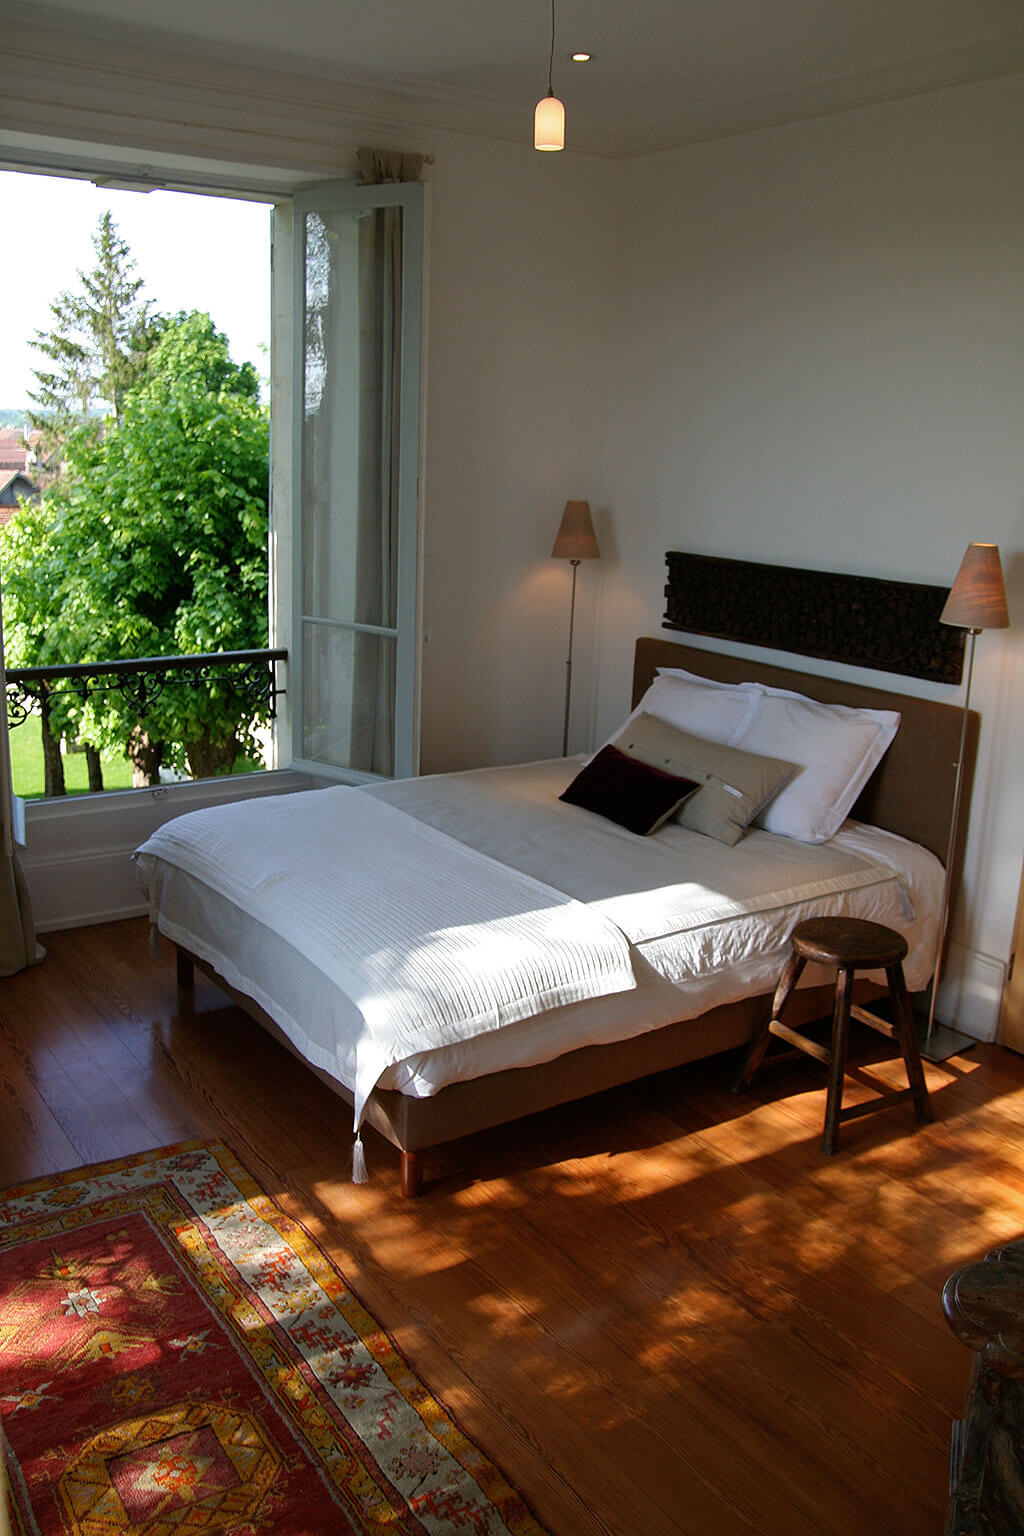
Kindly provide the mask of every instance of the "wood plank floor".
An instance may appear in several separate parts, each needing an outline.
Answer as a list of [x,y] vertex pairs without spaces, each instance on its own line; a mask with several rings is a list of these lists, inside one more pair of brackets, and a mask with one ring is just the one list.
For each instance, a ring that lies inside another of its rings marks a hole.
[[954,1267],[1024,1233],[1024,1057],[980,1045],[949,1064],[925,1066],[938,1120],[918,1128],[907,1105],[844,1126],[835,1159],[820,1154],[825,1075],[809,1062],[766,1070],[743,1099],[729,1092],[734,1062],[718,1058],[427,1154],[427,1193],[411,1203],[397,1193],[397,1154],[370,1133],[370,1184],[350,1184],[348,1115],[326,1089],[199,977],[194,1012],[180,1009],[170,949],[152,961],[142,920],[48,935],[46,962],[0,984],[0,1185],[193,1137],[223,1137],[270,1193],[321,1242],[430,1388],[514,1483],[553,1536],[937,1536],[943,1529],[951,1422],[962,1408],[971,1358],[941,1320],[940,1289]]

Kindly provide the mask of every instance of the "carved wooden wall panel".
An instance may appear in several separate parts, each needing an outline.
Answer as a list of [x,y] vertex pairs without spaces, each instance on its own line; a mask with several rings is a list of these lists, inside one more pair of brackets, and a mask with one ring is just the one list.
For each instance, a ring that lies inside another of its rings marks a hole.
[[961,682],[965,632],[938,622],[949,589],[922,584],[815,571],[671,551],[666,554],[668,573],[664,627],[899,674],[954,684]]

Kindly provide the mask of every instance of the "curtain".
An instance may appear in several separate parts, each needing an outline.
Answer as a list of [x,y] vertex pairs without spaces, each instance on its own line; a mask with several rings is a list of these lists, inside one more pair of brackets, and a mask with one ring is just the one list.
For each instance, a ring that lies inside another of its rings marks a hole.
[[[401,422],[399,413],[402,307],[402,211],[396,207],[377,210],[373,269],[378,288],[377,313],[380,321],[377,339],[381,406],[379,428],[379,557],[383,583],[383,624],[397,624],[395,579],[398,518],[398,463]],[[378,657],[374,752],[374,766],[394,761],[394,704],[396,657],[393,646]],[[422,154],[360,147],[357,157],[363,183],[375,185],[419,181],[425,158]]]
[[43,952],[36,943],[30,900],[15,842],[10,755],[6,707],[6,676],[4,665],[2,594],[0,589],[0,697],[3,701],[3,717],[0,721],[0,976],[11,975],[42,958]]
[[[397,570],[399,508],[400,378],[402,303],[402,209],[378,206],[359,221],[359,305],[361,314],[359,376],[362,383],[358,430],[360,477],[359,507],[353,552],[357,577],[356,620],[390,629],[397,627]],[[363,723],[361,768],[386,776],[394,774],[396,647],[393,639],[357,633],[354,638],[354,680],[353,717]]]
[[[306,403],[303,436],[303,612],[313,619],[304,637],[306,661],[306,755],[315,760],[391,777],[394,765],[394,639],[360,627],[386,630],[395,627],[397,485],[391,489],[393,449],[391,358],[395,320],[386,265],[390,208],[311,214],[307,229]],[[400,252],[400,225],[393,236]]]
[[[398,643],[399,459],[402,436],[403,276],[404,210],[382,195],[380,203],[371,198],[313,208],[305,214],[304,416],[302,436],[303,754],[312,761],[391,777],[395,770],[395,726]],[[424,157],[361,149],[359,157],[368,186],[417,178]]]
[[357,151],[357,159],[363,183],[375,185],[419,181],[424,162],[432,163],[432,158],[420,154],[360,147]]
[[[377,363],[380,381],[380,403],[377,451],[378,556],[380,573],[380,623],[391,628],[397,625],[397,587],[398,487],[402,259],[402,209],[385,207],[376,212],[376,259],[374,263],[378,300]],[[396,671],[396,651],[393,643],[378,649],[373,758],[376,771],[394,773],[394,726]]]

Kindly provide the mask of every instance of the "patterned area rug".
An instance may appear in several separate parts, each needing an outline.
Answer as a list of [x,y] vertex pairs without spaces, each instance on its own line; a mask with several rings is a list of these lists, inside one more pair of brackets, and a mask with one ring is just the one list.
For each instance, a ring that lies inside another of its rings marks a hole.
[[521,1501],[425,1390],[310,1237],[264,1196],[231,1153],[221,1144],[193,1143],[24,1184],[0,1194],[0,1412],[16,1532],[53,1536],[258,1536],[367,1536],[544,1536]]

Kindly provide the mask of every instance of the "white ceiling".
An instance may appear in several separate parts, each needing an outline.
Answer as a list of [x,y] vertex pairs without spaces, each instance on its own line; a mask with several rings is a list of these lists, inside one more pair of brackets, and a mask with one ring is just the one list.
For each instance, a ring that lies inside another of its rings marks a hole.
[[[566,103],[569,147],[622,156],[1024,68],[1024,0],[556,0],[555,90]],[[480,130],[513,138],[528,135],[533,104],[546,91],[551,18],[550,0],[287,0],[68,0],[35,8],[68,28],[128,40],[287,69],[297,66],[350,83],[361,95],[380,89],[399,130],[404,109],[408,124],[465,127],[477,108]],[[571,64],[566,55],[576,47],[592,51],[590,64]]]

